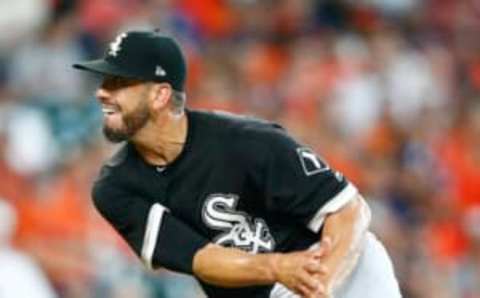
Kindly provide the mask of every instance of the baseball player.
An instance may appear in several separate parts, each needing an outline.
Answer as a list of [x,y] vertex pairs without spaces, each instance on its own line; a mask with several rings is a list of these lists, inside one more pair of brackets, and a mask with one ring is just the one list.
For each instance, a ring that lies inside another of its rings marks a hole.
[[357,189],[343,176],[329,167],[315,152],[293,139],[279,125],[266,121],[223,113],[185,109],[185,87],[186,67],[182,52],[174,39],[155,32],[134,31],[121,34],[111,43],[104,59],[75,64],[76,68],[102,74],[104,79],[96,94],[104,115],[104,135],[112,142],[123,142],[121,149],[105,163],[93,187],[92,194],[95,206],[126,241],[147,267],[154,269],[161,267],[193,275],[200,283],[208,297],[221,298],[249,297],[262,298],[272,297],[401,298],[390,260],[384,248],[368,230],[370,210]]

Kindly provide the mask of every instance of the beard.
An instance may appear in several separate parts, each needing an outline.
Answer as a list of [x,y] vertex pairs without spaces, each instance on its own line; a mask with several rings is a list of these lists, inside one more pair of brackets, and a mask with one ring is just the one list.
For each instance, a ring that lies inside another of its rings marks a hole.
[[113,143],[117,143],[129,140],[133,136],[142,128],[145,126],[150,118],[150,113],[148,105],[146,101],[141,101],[137,107],[131,112],[127,114],[122,114],[122,121],[124,125],[120,128],[112,128],[106,125],[103,126],[103,132],[106,139]]

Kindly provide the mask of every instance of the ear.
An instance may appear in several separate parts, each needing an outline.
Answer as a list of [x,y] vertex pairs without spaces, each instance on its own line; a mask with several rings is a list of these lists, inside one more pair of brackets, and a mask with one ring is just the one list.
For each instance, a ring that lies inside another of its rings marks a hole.
[[168,103],[168,101],[172,94],[172,89],[169,84],[157,83],[152,86],[151,90],[151,99],[152,109],[155,111],[159,111],[166,107]]

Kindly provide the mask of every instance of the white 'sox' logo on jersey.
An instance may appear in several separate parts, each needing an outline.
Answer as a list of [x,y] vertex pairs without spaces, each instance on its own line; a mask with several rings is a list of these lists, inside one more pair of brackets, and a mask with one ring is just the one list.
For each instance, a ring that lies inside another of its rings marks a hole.
[[233,246],[252,253],[265,252],[270,252],[274,250],[275,246],[275,241],[271,235],[268,227],[263,219],[259,218],[253,218],[246,213],[236,210],[238,202],[238,196],[231,194],[212,194],[206,200],[202,212],[202,216],[203,220],[207,226],[218,231],[224,231],[213,240],[217,244],[224,246]]
[[119,34],[116,38],[111,44],[110,42],[108,54],[115,57],[119,54],[118,53],[121,49],[121,44],[123,40],[123,39],[127,37],[127,33],[121,33],[123,34]]

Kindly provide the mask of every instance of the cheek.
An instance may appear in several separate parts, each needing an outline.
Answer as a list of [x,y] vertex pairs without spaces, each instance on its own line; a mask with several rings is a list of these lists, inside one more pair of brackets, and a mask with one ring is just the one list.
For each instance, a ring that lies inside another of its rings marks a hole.
[[130,112],[134,106],[134,102],[132,102],[136,99],[134,98],[127,92],[118,92],[113,98],[115,103],[120,113],[125,114]]
[[143,99],[141,95],[136,89],[132,88],[133,89],[129,89],[123,90],[117,94],[116,95],[116,101],[120,109],[120,110],[123,114],[127,114],[132,112],[135,111],[138,106],[142,103]]

